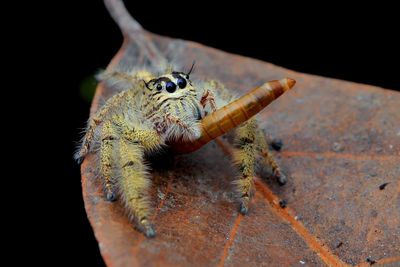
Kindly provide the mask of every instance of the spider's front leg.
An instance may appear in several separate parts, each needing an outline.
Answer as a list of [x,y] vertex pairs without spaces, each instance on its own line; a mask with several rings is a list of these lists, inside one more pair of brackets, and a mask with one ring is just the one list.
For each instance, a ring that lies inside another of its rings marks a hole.
[[153,152],[161,147],[162,143],[162,140],[159,134],[154,130],[146,129],[142,129],[141,125],[136,125],[133,130],[127,126],[122,127],[122,137],[119,143],[119,167],[121,175],[119,182],[120,191],[124,202],[132,217],[136,218],[139,228],[144,232],[147,237],[155,237],[155,232],[150,221],[151,209],[150,200],[148,195],[151,182],[148,176],[147,168],[144,162],[144,152]]
[[119,151],[120,156],[119,167],[121,175],[119,182],[123,203],[124,202],[131,216],[131,219],[135,218],[141,231],[143,231],[147,237],[151,237],[155,236],[155,232],[150,221],[151,209],[150,201],[148,193],[151,184],[144,162],[144,152],[142,146],[130,142],[123,138],[119,143]]
[[107,200],[115,200],[117,186],[123,202],[127,208],[131,217],[136,219],[139,228],[145,233],[147,237],[153,237],[155,232],[150,221],[151,211],[151,207],[148,193],[151,183],[148,174],[147,168],[144,162],[144,156],[145,152],[151,152],[160,148],[163,140],[155,130],[143,129],[139,124],[133,128],[122,118],[116,116],[110,121],[105,122],[102,129],[102,136],[100,152],[100,168],[104,183],[104,188]]

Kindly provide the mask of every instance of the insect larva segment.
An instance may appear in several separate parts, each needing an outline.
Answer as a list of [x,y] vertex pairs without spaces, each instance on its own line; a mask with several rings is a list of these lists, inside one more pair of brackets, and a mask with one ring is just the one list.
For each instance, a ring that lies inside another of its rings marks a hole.
[[226,133],[251,118],[280,96],[286,91],[292,88],[295,84],[295,80],[286,77],[285,79],[272,81],[266,83],[260,86],[255,88],[248,93],[227,105],[210,114],[203,118],[201,122],[202,128],[202,133],[200,138],[189,143],[183,143],[171,144],[174,149],[178,152],[184,153],[193,151],[198,149],[210,141]]

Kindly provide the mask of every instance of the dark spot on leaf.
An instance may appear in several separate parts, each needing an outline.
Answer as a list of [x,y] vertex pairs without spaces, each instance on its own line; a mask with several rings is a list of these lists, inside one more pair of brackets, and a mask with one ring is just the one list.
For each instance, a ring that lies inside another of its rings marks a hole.
[[287,201],[283,199],[279,201],[279,205],[281,208],[285,208],[287,205]]
[[377,262],[374,260],[370,258],[372,257],[368,257],[366,260],[366,262],[367,262],[371,265],[375,264]]
[[283,146],[283,143],[281,139],[275,139],[271,142],[271,146],[274,150],[279,151],[280,151]]
[[376,218],[378,216],[378,212],[376,210],[372,210],[370,214],[371,214],[372,217]]
[[385,188],[389,183],[384,183],[380,185],[379,188],[380,190],[384,190]]
[[337,142],[334,142],[332,146],[332,150],[335,152],[339,152],[344,150],[343,145]]

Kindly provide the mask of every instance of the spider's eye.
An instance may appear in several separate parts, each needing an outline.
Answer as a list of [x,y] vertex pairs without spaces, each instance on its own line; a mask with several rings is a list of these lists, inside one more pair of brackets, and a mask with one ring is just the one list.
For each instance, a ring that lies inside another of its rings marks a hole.
[[175,92],[176,88],[176,84],[172,82],[167,82],[166,85],[166,90],[170,93],[171,93]]
[[186,87],[187,83],[185,79],[181,78],[178,78],[177,81],[177,85],[180,86],[178,87],[182,89]]
[[161,84],[157,84],[156,89],[159,91],[163,90],[162,89],[162,85]]

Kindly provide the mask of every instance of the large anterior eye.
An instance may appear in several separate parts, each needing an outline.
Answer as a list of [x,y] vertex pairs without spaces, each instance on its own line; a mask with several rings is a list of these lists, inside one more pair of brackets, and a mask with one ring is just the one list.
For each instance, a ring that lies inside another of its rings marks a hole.
[[167,82],[166,85],[166,90],[170,93],[171,93],[175,92],[176,88],[176,84],[172,82]]
[[187,83],[185,79],[181,78],[178,78],[177,81],[177,83],[179,87],[180,88],[182,89],[186,87]]

